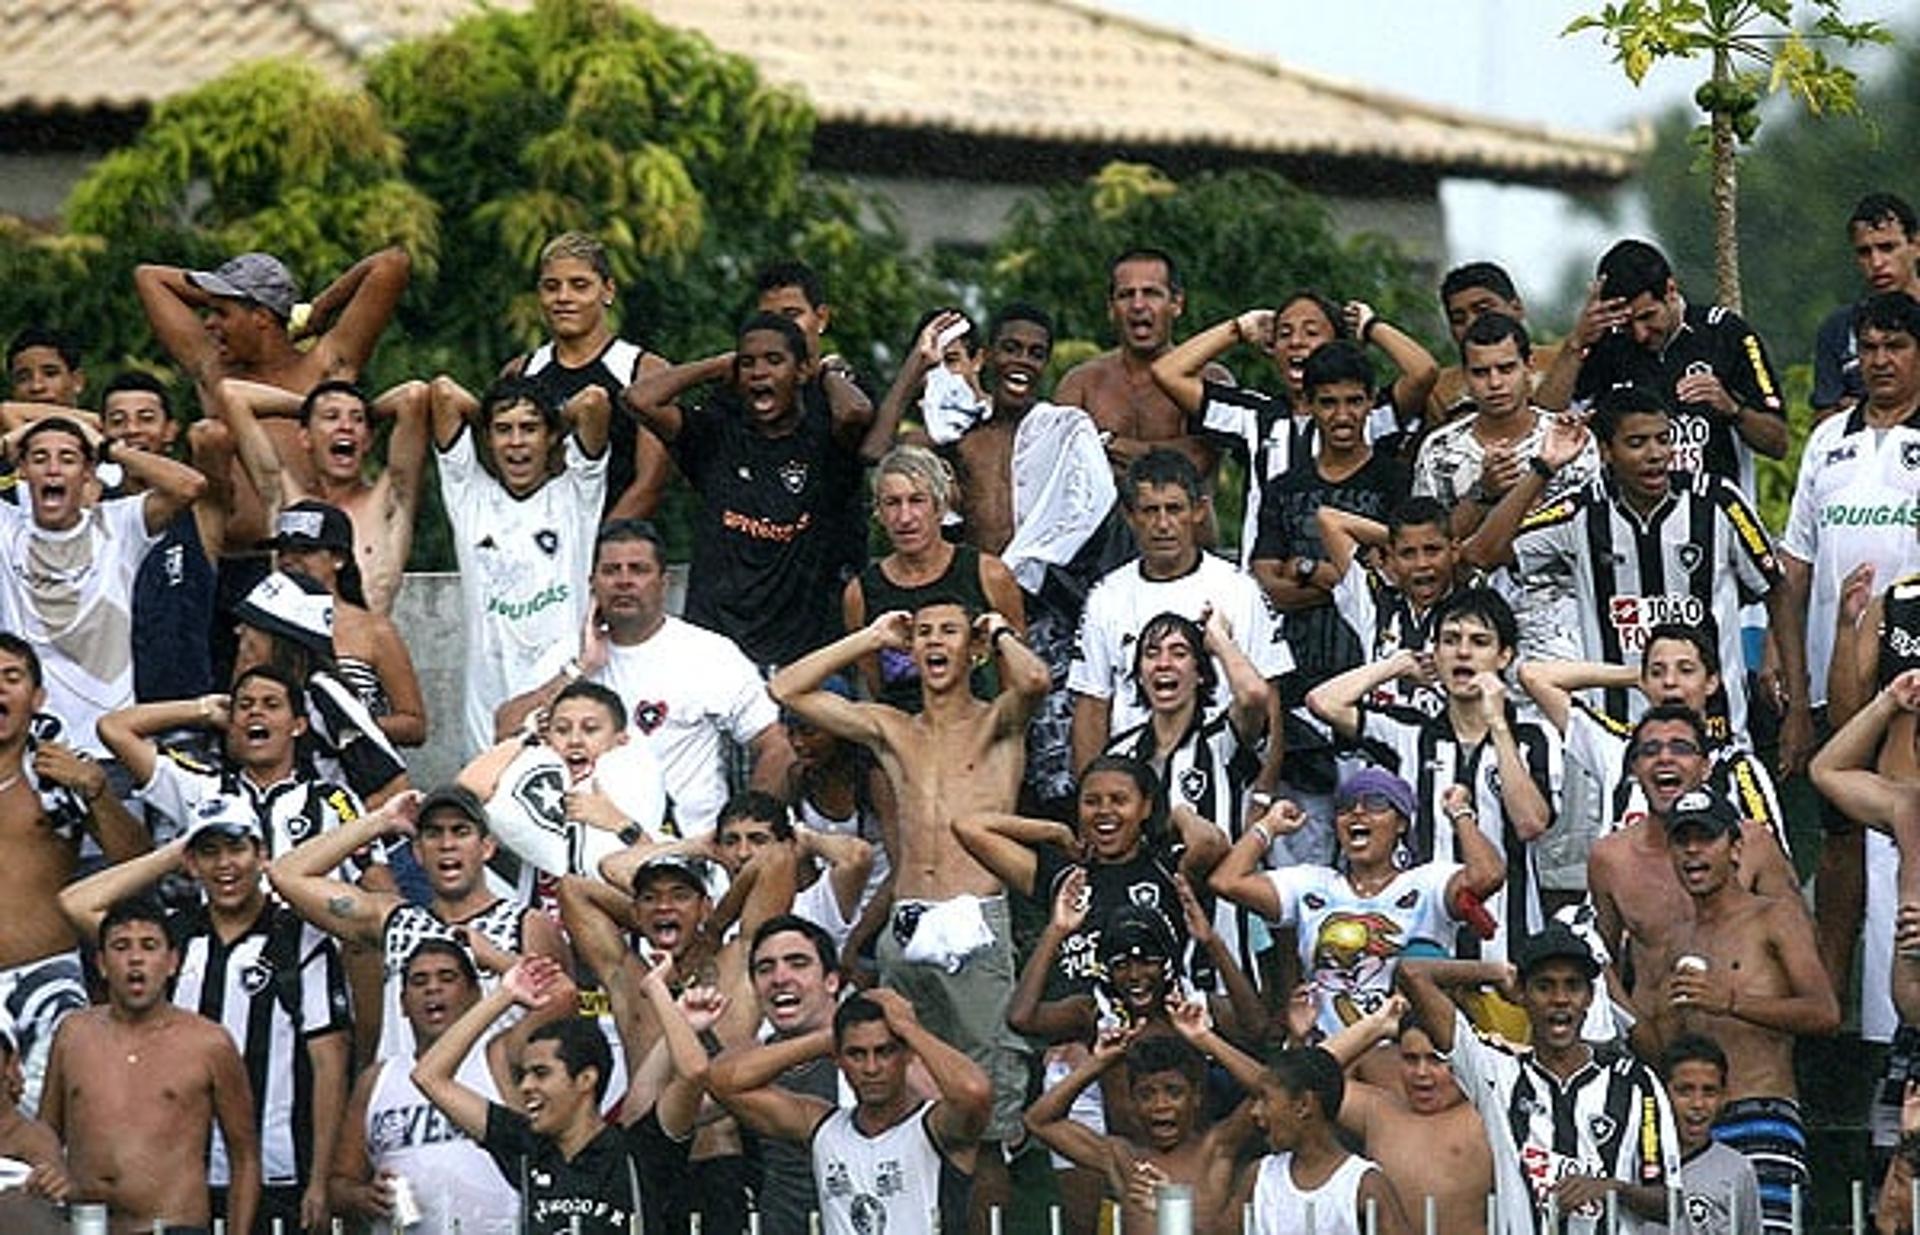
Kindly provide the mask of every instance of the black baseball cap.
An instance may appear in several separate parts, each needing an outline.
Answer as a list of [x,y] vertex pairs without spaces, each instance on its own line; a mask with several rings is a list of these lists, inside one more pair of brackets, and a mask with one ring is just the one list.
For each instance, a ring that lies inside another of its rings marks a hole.
[[1735,807],[1721,795],[1704,789],[1696,789],[1682,795],[1669,811],[1666,822],[1666,832],[1671,837],[1688,830],[1702,832],[1710,838],[1720,835],[1738,835],[1741,829],[1741,818]]
[[1555,920],[1549,922],[1544,929],[1520,940],[1512,951],[1512,957],[1522,979],[1539,966],[1550,960],[1571,960],[1578,966],[1589,980],[1597,978],[1602,970],[1587,944],[1565,924]]

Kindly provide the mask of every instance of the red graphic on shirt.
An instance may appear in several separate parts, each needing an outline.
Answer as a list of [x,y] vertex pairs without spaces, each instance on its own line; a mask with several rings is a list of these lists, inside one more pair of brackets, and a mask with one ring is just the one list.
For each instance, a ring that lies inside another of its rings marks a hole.
[[633,722],[644,734],[651,735],[664,725],[669,716],[669,707],[666,701],[640,701],[633,709]]

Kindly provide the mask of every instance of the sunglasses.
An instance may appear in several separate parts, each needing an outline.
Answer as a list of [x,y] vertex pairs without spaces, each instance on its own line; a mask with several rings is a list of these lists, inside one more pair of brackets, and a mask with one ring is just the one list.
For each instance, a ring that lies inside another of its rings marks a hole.
[[1370,791],[1342,798],[1336,804],[1336,811],[1341,814],[1357,809],[1371,813],[1380,813],[1399,810],[1393,801],[1385,792]]
[[1647,759],[1656,757],[1663,753],[1685,757],[1700,756],[1703,752],[1701,746],[1693,740],[1684,738],[1671,738],[1666,740],[1652,739],[1641,742],[1633,748],[1632,755],[1634,759]]

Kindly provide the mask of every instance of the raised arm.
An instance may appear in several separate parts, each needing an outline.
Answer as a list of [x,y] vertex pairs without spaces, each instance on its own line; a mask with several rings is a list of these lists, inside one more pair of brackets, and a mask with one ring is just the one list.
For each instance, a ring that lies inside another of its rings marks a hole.
[[[665,955],[639,980],[639,989],[661,1030],[661,1040],[671,1065],[671,1075],[659,1092],[653,1105],[662,1128],[671,1138],[691,1135],[706,1088],[710,1060],[698,1035],[711,1028],[725,1012],[729,997],[712,987],[691,987],[676,1001],[666,979],[673,962]],[[637,957],[629,957],[622,968],[630,972],[641,966]],[[636,1060],[628,1060],[630,1074],[636,1072]]]
[[1480,703],[1488,728],[1488,737],[1496,754],[1500,798],[1506,821],[1523,841],[1530,841],[1545,833],[1553,822],[1553,811],[1545,793],[1535,779],[1511,727],[1503,683],[1497,674],[1483,671],[1478,677]]
[[433,441],[437,448],[444,451],[450,448],[464,427],[469,424],[479,410],[479,400],[450,376],[443,374],[434,378],[429,384],[429,419]]
[[418,1056],[411,1074],[415,1086],[460,1129],[476,1142],[484,1139],[488,1116],[489,1100],[456,1079],[457,1070],[488,1029],[517,1002],[533,1009],[546,1001],[556,984],[564,979],[557,966],[547,958],[528,958],[518,963],[493,990],[483,995]]
[[1081,1093],[1109,1072],[1124,1056],[1132,1035],[1124,1031],[1103,1032],[1086,1059],[1076,1065],[1068,1075],[1048,1089],[1030,1106],[1024,1117],[1027,1130],[1051,1150],[1084,1168],[1096,1170],[1110,1177],[1116,1173],[1115,1144],[1108,1136],[1096,1132],[1070,1117],[1072,1106]]
[[953,823],[954,835],[968,853],[1010,887],[1028,896],[1039,894],[1034,885],[1038,866],[1037,846],[1050,844],[1073,852],[1079,843],[1072,830],[1060,822],[1000,813],[979,813],[957,819]]
[[1287,798],[1275,800],[1261,817],[1252,821],[1209,876],[1209,885],[1215,894],[1244,907],[1270,921],[1278,921],[1282,908],[1279,893],[1262,868],[1265,858],[1275,839],[1298,832],[1308,822],[1302,807]]
[[109,909],[117,902],[152,887],[166,875],[181,869],[187,841],[182,837],[130,860],[108,866],[62,889],[58,898],[60,910],[77,934],[90,943],[96,942],[100,924]]
[[830,880],[836,902],[844,919],[850,920],[857,909],[873,868],[873,846],[858,836],[825,833],[798,825],[795,829],[795,839],[801,855],[817,858],[829,868],[825,877]]
[[161,752],[152,735],[185,728],[224,728],[230,696],[212,693],[198,698],[138,704],[105,714],[96,723],[96,733],[100,740],[129,773],[135,785],[146,785],[151,781]]
[[650,372],[643,372],[622,395],[628,407],[643,425],[663,441],[670,444],[678,437],[684,421],[677,403],[687,392],[700,385],[727,379],[734,370],[734,354],[730,351],[700,360],[674,365]]
[[612,408],[611,401],[605,390],[597,385],[588,385],[567,400],[562,409],[563,417],[570,425],[583,453],[590,457],[598,458],[605,450],[608,442]]
[[832,1113],[833,1107],[822,1100],[783,1089],[776,1083],[788,1070],[833,1052],[832,1030],[824,1029],[771,1043],[728,1051],[712,1062],[707,1080],[713,1095],[749,1127],[761,1134],[806,1144],[819,1124]]
[[963,1052],[923,1027],[907,999],[894,989],[879,987],[867,992],[865,997],[882,1008],[889,1029],[915,1053],[941,1095],[927,1122],[943,1148],[950,1152],[962,1150],[976,1142],[989,1121],[993,1096],[992,1084],[983,1069]]
[[1234,731],[1244,744],[1256,743],[1267,727],[1269,696],[1273,690],[1238,644],[1224,616],[1209,604],[1203,614],[1204,646],[1223,666],[1230,693],[1229,712]]
[[1456,906],[1461,892],[1469,892],[1483,902],[1503,886],[1507,874],[1505,858],[1482,830],[1477,820],[1472,796],[1465,786],[1452,783],[1442,793],[1442,808],[1455,839],[1455,852],[1462,858],[1463,866],[1449,879],[1445,898],[1450,911]]
[[1898,783],[1872,769],[1882,741],[1895,715],[1902,711],[1920,711],[1920,670],[1907,670],[1882,689],[1835,733],[1813,758],[1810,771],[1815,786],[1825,798],[1852,820],[1884,830],[1891,827],[1905,791]]
[[1239,341],[1251,343],[1265,352],[1271,349],[1274,315],[1269,309],[1254,309],[1217,323],[1193,335],[1156,359],[1151,368],[1153,379],[1183,412],[1190,416],[1200,411],[1204,400],[1206,368]]
[[385,480],[389,488],[390,502],[401,523],[412,528],[429,447],[431,418],[431,389],[425,381],[413,379],[398,384],[379,394],[369,406],[374,417],[391,418],[392,426],[387,442]]
[[[1190,941],[1211,960],[1226,990],[1225,1010],[1231,1018],[1226,1025],[1227,1036],[1253,1045],[1266,1039],[1270,1017],[1258,990],[1233,956],[1232,950],[1215,929],[1212,917],[1195,894],[1187,876],[1179,873],[1174,880]],[[1210,1001],[1217,1001],[1219,996],[1210,996]]]
[[893,444],[908,405],[919,392],[929,371],[943,361],[939,340],[946,331],[965,322],[965,317],[956,310],[947,310],[938,314],[925,325],[909,350],[866,431],[859,448],[860,457],[865,464],[877,463]]
[[1337,577],[1344,577],[1354,558],[1363,546],[1386,547],[1389,542],[1387,527],[1381,522],[1331,506],[1323,505],[1315,513],[1324,557],[1332,566]]
[[307,921],[345,941],[375,947],[380,944],[386,918],[403,902],[395,892],[370,890],[333,878],[330,874],[356,852],[390,835],[411,835],[420,795],[414,790],[395,795],[377,809],[312,838],[279,857],[268,868],[268,878],[275,891]]
[[1513,543],[1525,515],[1538,505],[1553,474],[1578,457],[1589,435],[1584,423],[1563,414],[1553,420],[1535,457],[1538,467],[1531,462],[1486,515],[1472,535],[1462,545],[1463,558],[1475,568],[1489,569],[1513,562]]
[[885,740],[876,705],[855,703],[822,688],[830,676],[884,650],[907,651],[911,646],[911,614],[898,610],[875,616],[867,626],[809,654],[775,672],[767,690],[780,706],[791,709],[808,723],[837,737],[872,746]]
[[1428,959],[1403,957],[1395,969],[1395,983],[1408,1000],[1417,1020],[1437,1049],[1445,1053],[1454,1049],[1456,1004],[1451,992],[1454,988],[1493,985],[1512,997],[1515,978],[1511,965],[1494,962]]
[[210,297],[187,280],[185,271],[177,267],[142,263],[134,271],[135,290],[156,339],[181,368],[197,378],[215,359],[214,344],[199,315],[212,302]]
[[1877,677],[1879,636],[1884,618],[1884,598],[1874,595],[1874,565],[1866,561],[1850,572],[1843,581],[1827,682],[1828,715],[1838,717],[1852,717],[1871,699]]
[[1355,339],[1380,349],[1396,367],[1398,374],[1390,393],[1397,420],[1404,425],[1416,420],[1425,410],[1429,396],[1438,380],[1440,369],[1437,361],[1417,340],[1376,314],[1370,305],[1356,299],[1343,306],[1343,315]]
[[405,250],[395,246],[365,256],[312,298],[309,319],[312,328],[326,328],[317,345],[332,365],[357,375],[370,357],[410,279],[411,261]]
[[1068,871],[1053,896],[1050,917],[1021,972],[1005,1013],[1008,1025],[1019,1033],[1049,1042],[1090,1041],[1096,1031],[1096,1019],[1091,999],[1081,995],[1048,1001],[1042,999],[1065,940],[1084,924],[1088,910],[1086,894],[1087,871],[1081,866]]
[[1420,661],[1413,651],[1404,648],[1385,660],[1362,664],[1333,677],[1310,690],[1306,697],[1306,703],[1313,714],[1329,724],[1343,737],[1352,738],[1358,735],[1361,722],[1360,701],[1377,688],[1400,677],[1419,674]]
[[1591,688],[1633,688],[1640,682],[1638,668],[1629,665],[1547,659],[1526,659],[1517,666],[1519,683],[1553,727],[1563,735],[1568,731],[1575,691]]

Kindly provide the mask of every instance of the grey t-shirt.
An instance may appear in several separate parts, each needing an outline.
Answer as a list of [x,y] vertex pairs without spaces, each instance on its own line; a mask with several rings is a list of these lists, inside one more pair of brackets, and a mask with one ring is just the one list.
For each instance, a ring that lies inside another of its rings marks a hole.
[[1643,1226],[1644,1235],[1733,1235],[1759,1229],[1760,1215],[1757,1179],[1751,1163],[1738,1152],[1719,1142],[1711,1142],[1708,1146],[1682,1159],[1680,1176],[1685,1223],[1678,1232],[1663,1224]]

